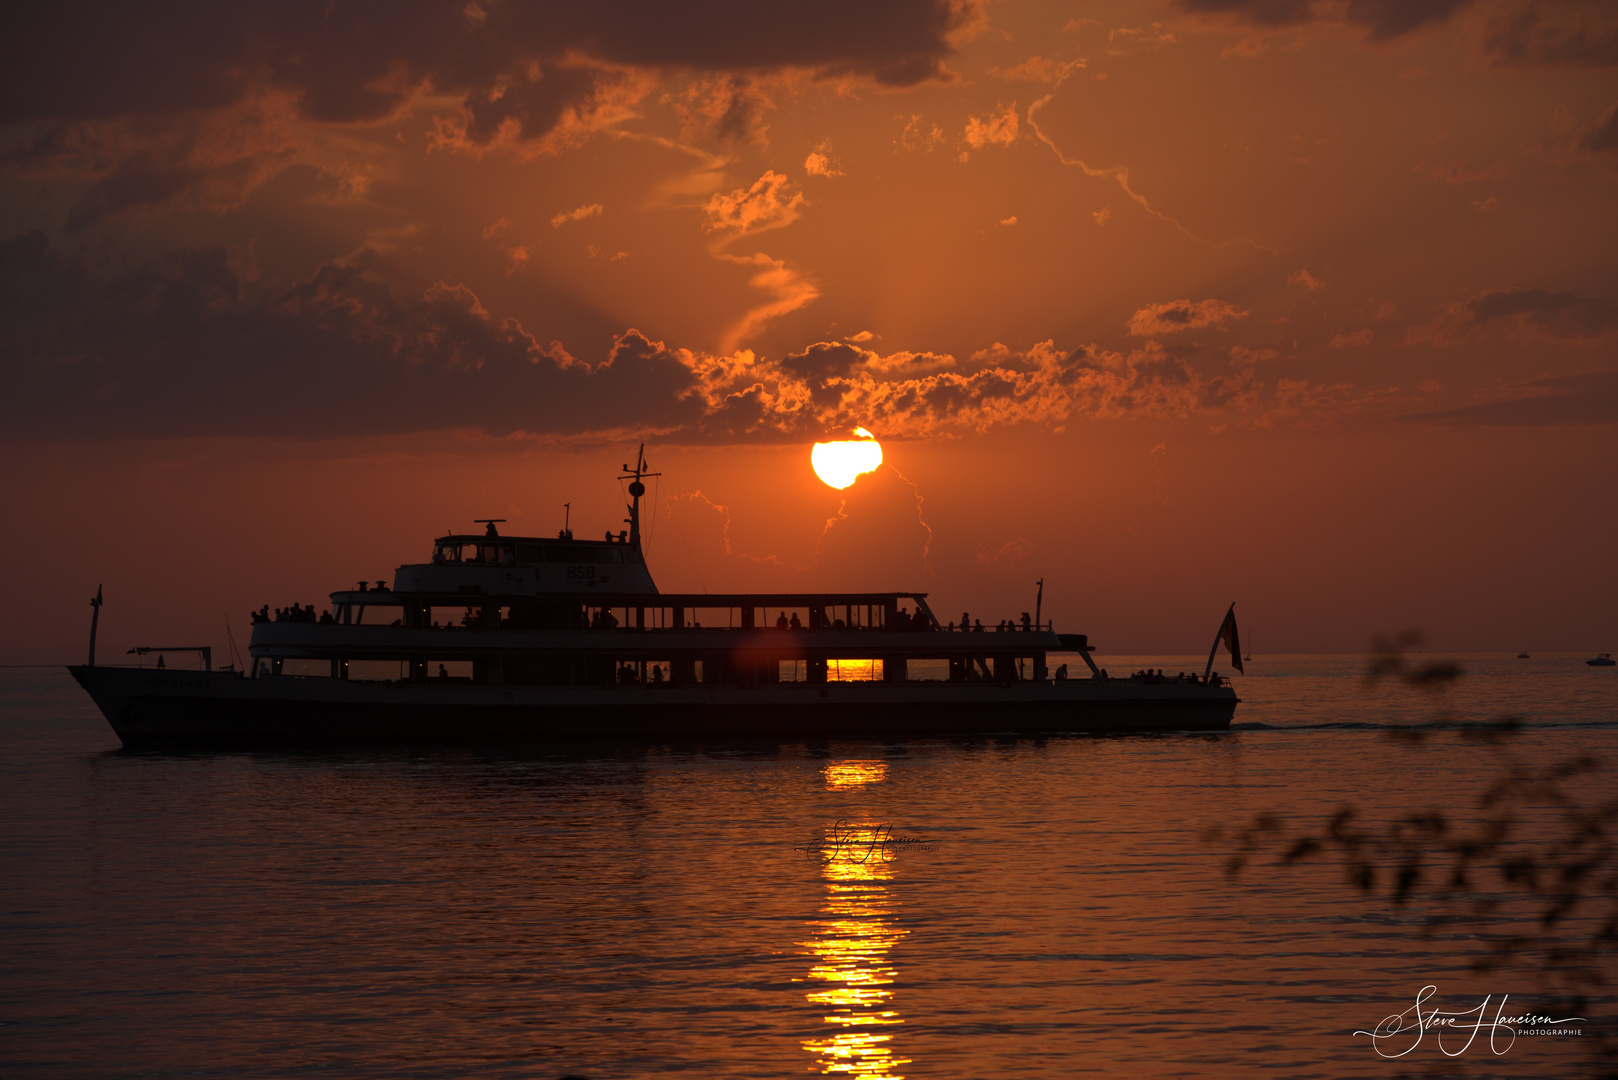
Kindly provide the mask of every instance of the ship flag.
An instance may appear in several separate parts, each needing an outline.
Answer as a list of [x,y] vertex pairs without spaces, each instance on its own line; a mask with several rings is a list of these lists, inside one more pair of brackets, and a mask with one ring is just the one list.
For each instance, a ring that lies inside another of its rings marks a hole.
[[1209,656],[1205,672],[1205,679],[1211,673],[1213,664],[1221,644],[1225,645],[1230,652],[1232,663],[1236,670],[1245,674],[1242,658],[1237,623],[1232,603],[1220,627]]

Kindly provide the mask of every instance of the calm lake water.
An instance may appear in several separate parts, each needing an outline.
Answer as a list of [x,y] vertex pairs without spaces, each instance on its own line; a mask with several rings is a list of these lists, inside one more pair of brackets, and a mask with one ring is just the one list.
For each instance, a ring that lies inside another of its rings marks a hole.
[[[1594,753],[1610,764],[1586,792],[1618,788],[1618,673],[1563,656],[1461,656],[1468,671],[1449,704],[1471,718],[1520,713],[1527,727],[1503,749],[1443,735],[1414,747],[1387,738],[1386,727],[1429,718],[1434,704],[1403,687],[1365,688],[1362,657],[1258,657],[1235,683],[1243,699],[1233,732],[1214,736],[983,738],[784,745],[593,746],[520,752],[128,753],[62,671],[0,671],[0,1077],[761,1077],[1402,1076],[1445,1062],[1432,1032],[1405,1058],[1383,1061],[1360,1030],[1411,1007],[1424,985],[1439,988],[1428,1006],[1460,1011],[1509,993],[1508,1013],[1566,1014],[1527,970],[1473,973],[1477,925],[1423,937],[1421,909],[1397,909],[1348,887],[1335,864],[1223,874],[1226,846],[1203,835],[1271,810],[1312,822],[1351,802],[1373,819],[1433,806],[1465,822],[1484,783],[1510,766]],[[1497,1056],[1484,1035],[1458,1058],[1468,1076],[1587,1076],[1594,1031],[1614,1032],[1618,999],[1591,1004],[1583,1036],[1522,1036]],[[1104,657],[1114,675],[1145,666],[1201,670],[1196,657]]]

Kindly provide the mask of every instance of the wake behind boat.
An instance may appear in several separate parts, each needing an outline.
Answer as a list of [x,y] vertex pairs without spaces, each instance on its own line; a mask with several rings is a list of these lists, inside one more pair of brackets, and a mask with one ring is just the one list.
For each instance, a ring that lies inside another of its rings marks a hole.
[[[127,746],[372,744],[522,742],[623,738],[664,740],[715,734],[770,738],[812,738],[979,732],[1130,732],[1227,729],[1239,698],[1215,672],[1174,676],[1145,672],[1114,679],[1096,665],[1086,635],[1058,633],[1035,613],[985,629],[980,620],[941,621],[918,592],[659,594],[641,551],[639,505],[648,472],[642,450],[628,478],[629,529],[598,541],[576,539],[567,527],[554,538],[503,536],[490,518],[483,532],[439,536],[428,562],[398,566],[392,582],[333,592],[326,613],[300,607],[255,614],[248,671],[213,671],[209,649],[146,648],[160,655],[157,668],[97,666],[93,618],[90,663],[69,668]],[[164,667],[163,653],[198,651],[204,671]],[[1089,677],[1070,677],[1065,662],[1050,670],[1052,654],[1073,653]],[[1233,610],[1219,632],[1240,668]]]

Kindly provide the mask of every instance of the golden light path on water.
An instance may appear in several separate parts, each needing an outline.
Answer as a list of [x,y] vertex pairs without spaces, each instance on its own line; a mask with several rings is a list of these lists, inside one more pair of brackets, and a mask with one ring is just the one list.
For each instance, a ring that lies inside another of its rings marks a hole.
[[848,487],[861,475],[875,470],[883,461],[882,449],[872,433],[863,428],[855,428],[858,439],[815,443],[811,452],[811,463],[818,477],[829,486],[840,490]]
[[[875,844],[881,835],[879,825],[841,823],[828,828],[821,870],[828,893],[818,919],[809,923],[816,936],[801,944],[815,960],[807,980],[821,987],[807,993],[807,1001],[824,1009],[823,1021],[833,1029],[826,1037],[804,1040],[802,1048],[815,1055],[820,1074],[875,1080],[904,1080],[896,1069],[912,1062],[896,1055],[888,1028],[904,1023],[892,1005],[895,972],[886,955],[907,932],[893,923],[897,905],[887,888],[893,874],[892,849]],[[850,790],[885,779],[886,762],[857,760],[827,763],[823,773],[828,789]]]
[[828,790],[853,789],[869,784],[879,782],[886,778],[888,767],[885,761],[851,760],[829,763],[824,767],[823,774]]

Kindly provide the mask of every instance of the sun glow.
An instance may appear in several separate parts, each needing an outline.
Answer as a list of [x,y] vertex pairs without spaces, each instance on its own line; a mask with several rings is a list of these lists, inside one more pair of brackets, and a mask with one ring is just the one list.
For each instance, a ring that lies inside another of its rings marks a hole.
[[812,449],[811,460],[816,475],[827,485],[840,490],[849,487],[860,475],[874,471],[883,461],[881,445],[870,432],[863,428],[856,428],[855,433],[859,438],[855,440],[816,443]]

